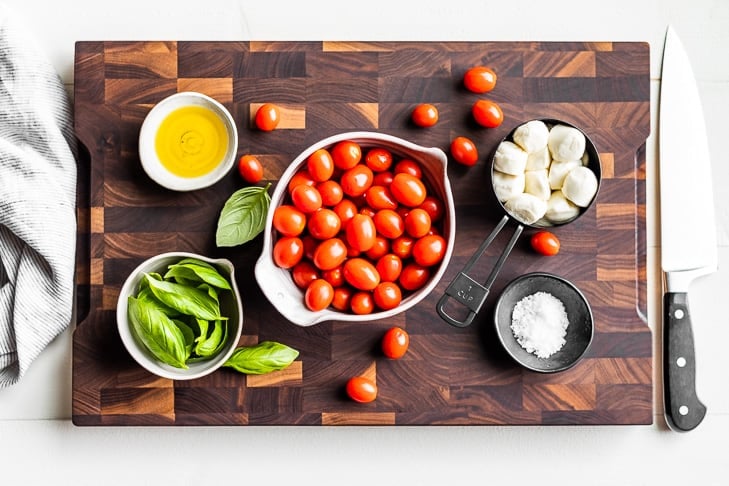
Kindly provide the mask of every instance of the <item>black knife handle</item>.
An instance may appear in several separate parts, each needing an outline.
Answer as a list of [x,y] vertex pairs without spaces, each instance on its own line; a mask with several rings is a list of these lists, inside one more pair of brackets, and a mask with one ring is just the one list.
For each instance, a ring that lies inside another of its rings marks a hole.
[[664,402],[666,419],[670,428],[677,431],[690,431],[699,425],[706,413],[706,408],[696,395],[695,378],[696,374],[694,340],[686,292],[667,292],[664,296],[663,319],[663,337],[664,347],[663,358],[664,364],[663,368]]

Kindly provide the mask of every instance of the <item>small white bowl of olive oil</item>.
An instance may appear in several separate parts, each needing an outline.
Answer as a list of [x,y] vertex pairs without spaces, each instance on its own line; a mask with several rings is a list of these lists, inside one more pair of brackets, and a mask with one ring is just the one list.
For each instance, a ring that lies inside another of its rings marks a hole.
[[234,164],[237,152],[238,136],[235,122],[229,111],[217,100],[198,92],[180,92],[163,99],[152,108],[145,118],[141,128],[139,140],[139,153],[142,166],[149,177],[163,187],[177,191],[190,191],[205,188],[217,182],[230,171]]

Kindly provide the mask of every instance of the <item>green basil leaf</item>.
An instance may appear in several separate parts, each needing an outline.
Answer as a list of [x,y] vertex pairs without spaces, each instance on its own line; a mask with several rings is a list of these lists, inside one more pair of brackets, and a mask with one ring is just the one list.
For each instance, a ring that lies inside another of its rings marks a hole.
[[267,191],[271,184],[269,182],[265,187],[251,186],[240,189],[232,194],[226,202],[220,213],[216,233],[216,246],[221,247],[228,247],[240,245],[251,240],[263,231],[267,214],[270,204],[270,196]]
[[184,339],[186,352],[186,356],[189,357],[192,352],[192,348],[195,338],[192,328],[182,321],[177,319],[172,319],[172,322],[179,328],[183,335]]
[[[155,306],[166,315],[171,318],[180,316],[182,314],[180,312],[166,305],[159,300],[152,292],[148,284],[137,293],[137,299],[142,300],[150,304]],[[146,282],[146,278],[141,281]]]
[[207,335],[209,326],[209,321],[201,319],[194,319],[198,329],[197,337],[195,338],[195,342],[198,343],[207,339]]
[[185,348],[185,339],[181,330],[163,312],[146,300],[140,300],[130,296],[128,300],[128,314],[132,327],[133,332],[149,351],[154,356],[161,361],[175,367],[187,369],[186,361],[188,356]]
[[219,297],[217,289],[209,284],[204,283],[199,285],[198,284],[197,288],[205,292],[212,298],[217,302],[219,303]]
[[224,341],[227,336],[227,326],[225,322],[216,319],[213,330],[207,338],[201,341],[199,341],[194,350],[197,355],[203,357],[210,357],[215,355],[220,349],[224,343]]
[[164,304],[184,314],[207,320],[218,320],[227,318],[220,315],[219,304],[206,292],[197,288],[166,281],[159,281],[153,278],[147,277],[148,284],[153,294]]
[[264,374],[270,372],[284,369],[290,365],[299,355],[299,351],[280,343],[271,341],[263,341],[254,346],[244,347],[239,347],[224,364],[223,366],[230,367],[242,373],[249,374]]
[[199,265],[196,263],[192,262],[188,261],[184,263],[182,262],[169,266],[167,272],[164,277],[166,279],[173,278],[177,279],[181,278],[187,281],[203,282],[221,289],[231,290],[231,286],[227,279],[218,272],[217,269],[206,266]]

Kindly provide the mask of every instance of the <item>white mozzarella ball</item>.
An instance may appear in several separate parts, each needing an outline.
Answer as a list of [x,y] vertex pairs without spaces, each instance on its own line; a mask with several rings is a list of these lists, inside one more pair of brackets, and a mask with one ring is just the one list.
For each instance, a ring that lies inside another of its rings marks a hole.
[[583,207],[587,207],[590,203],[597,192],[598,184],[597,178],[592,170],[583,166],[579,166],[569,172],[565,178],[561,189],[566,198],[578,206]]
[[520,147],[516,144],[510,141],[502,141],[499,145],[494,156],[494,169],[508,174],[517,175],[524,172],[526,165],[528,154]]
[[539,120],[532,120],[517,127],[512,137],[515,143],[528,153],[535,152],[547,147],[547,143],[549,134],[549,130],[546,124]]
[[525,170],[529,171],[532,170],[548,169],[552,160],[549,150],[546,146],[539,150],[528,153],[528,156],[526,165]]
[[494,191],[499,201],[503,202],[523,192],[525,188],[525,174],[523,173],[515,175],[505,173],[498,171],[493,171],[492,180]]
[[570,221],[578,216],[580,211],[579,207],[567,199],[561,191],[557,190],[558,191],[553,191],[547,203],[547,209],[544,216],[547,221],[553,224],[561,224]]
[[529,171],[525,171],[525,187],[524,192],[534,195],[544,200],[548,200],[551,195],[551,191],[548,176],[548,172],[545,168],[541,170]]
[[531,194],[523,193],[509,199],[505,202],[504,206],[511,216],[525,224],[533,224],[542,218],[546,212],[547,208],[547,202]]
[[572,171],[575,168],[583,166],[580,160],[575,160],[563,161],[553,160],[549,169],[549,182],[551,190],[557,190],[561,188],[568,173]]
[[548,146],[553,158],[561,161],[576,160],[580,160],[585,152],[586,142],[585,136],[580,131],[575,128],[564,125],[556,125],[549,131],[548,142]]

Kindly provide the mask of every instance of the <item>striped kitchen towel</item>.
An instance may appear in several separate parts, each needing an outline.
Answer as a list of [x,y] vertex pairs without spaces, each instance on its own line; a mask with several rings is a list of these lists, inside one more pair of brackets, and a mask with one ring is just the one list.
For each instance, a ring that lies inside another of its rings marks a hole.
[[6,6],[0,5],[0,387],[9,386],[20,380],[31,364],[48,344],[70,324],[73,312],[76,229],[76,148],[72,122],[72,110],[68,95],[58,75],[16,15]]

